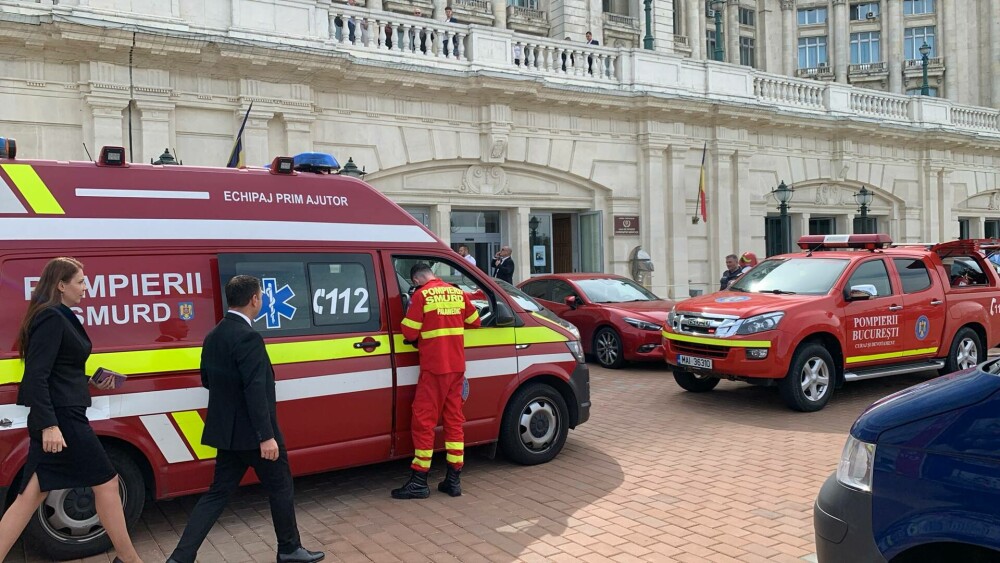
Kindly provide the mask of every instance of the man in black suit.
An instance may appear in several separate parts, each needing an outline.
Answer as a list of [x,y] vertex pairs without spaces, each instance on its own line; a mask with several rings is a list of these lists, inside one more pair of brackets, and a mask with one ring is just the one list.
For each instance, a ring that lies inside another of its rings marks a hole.
[[308,563],[324,559],[324,552],[311,552],[301,546],[294,509],[292,478],[283,438],[276,419],[276,397],[274,373],[261,335],[252,328],[252,321],[263,307],[260,281],[253,276],[239,275],[228,281],[225,290],[229,309],[222,321],[206,336],[202,349],[201,364],[202,383],[210,392],[202,444],[218,449],[213,483],[194,508],[180,541],[167,563],[190,563],[195,561],[198,549],[220,515],[248,469],[252,467],[269,495],[270,507],[278,544],[277,563]]
[[513,274],[515,265],[510,256],[512,252],[509,246],[504,245],[499,252],[495,255],[493,277],[507,282],[513,285]]
[[[585,35],[587,44],[590,45],[600,45],[599,41],[594,39],[592,33],[588,30]],[[592,68],[593,64],[593,57],[588,55],[588,73],[592,75],[594,70]]]

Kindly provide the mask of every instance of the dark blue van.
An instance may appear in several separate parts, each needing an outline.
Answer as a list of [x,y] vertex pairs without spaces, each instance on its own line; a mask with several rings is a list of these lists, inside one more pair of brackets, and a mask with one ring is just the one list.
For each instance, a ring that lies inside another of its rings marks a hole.
[[1000,562],[1000,362],[994,361],[921,384],[881,399],[869,407],[853,425],[837,471],[824,483],[814,506],[814,528],[819,563]]

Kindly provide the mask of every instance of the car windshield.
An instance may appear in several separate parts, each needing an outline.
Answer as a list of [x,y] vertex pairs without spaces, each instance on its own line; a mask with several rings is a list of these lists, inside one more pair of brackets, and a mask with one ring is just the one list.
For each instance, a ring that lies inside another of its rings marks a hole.
[[595,278],[593,279],[578,279],[574,280],[591,302],[600,303],[616,303],[659,300],[660,298],[636,283],[630,280],[622,278]]
[[845,259],[836,259],[805,257],[802,258],[773,259],[762,262],[737,280],[728,290],[733,291],[775,293],[791,293],[813,295],[822,295],[828,293],[836,281],[846,268],[849,262]]
[[516,302],[526,311],[531,312],[538,312],[544,310],[544,307],[528,295],[516,287],[502,280],[494,279],[493,281],[498,285]]

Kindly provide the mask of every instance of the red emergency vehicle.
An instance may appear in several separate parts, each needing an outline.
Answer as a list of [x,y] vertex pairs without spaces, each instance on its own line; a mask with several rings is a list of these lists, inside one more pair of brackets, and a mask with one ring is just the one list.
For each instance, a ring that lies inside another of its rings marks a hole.
[[690,392],[712,391],[722,378],[764,385],[777,385],[786,403],[795,410],[815,411],[825,407],[836,387],[848,381],[937,369],[944,373],[972,367],[986,359],[986,351],[1000,342],[1000,275],[982,251],[996,247],[995,242],[963,240],[933,245],[893,245],[887,234],[806,236],[798,241],[804,252],[770,257],[748,272],[727,290],[678,302],[669,315],[663,332],[665,361],[672,366],[676,383]]
[[[130,376],[122,389],[96,393],[88,416],[119,471],[127,519],[135,522],[147,498],[161,499],[205,491],[211,481],[215,451],[200,444],[207,396],[198,376],[201,340],[226,311],[222,287],[233,274],[252,274],[263,280],[264,306],[254,325],[263,334],[276,372],[279,417],[295,476],[413,456],[410,409],[419,370],[417,350],[403,342],[400,329],[408,299],[410,267],[418,261],[427,262],[439,277],[471,293],[484,328],[467,331],[465,342],[470,393],[465,405],[467,445],[497,443],[512,460],[529,465],[551,460],[562,449],[569,429],[589,419],[589,377],[577,334],[537,314],[526,312],[488,277],[471,266],[410,215],[364,182],[349,177],[295,172],[290,158],[277,158],[269,171],[126,164],[122,148],[104,148],[98,162],[19,161],[10,149],[0,163],[0,342],[6,352],[0,353],[0,485],[9,503],[27,453],[26,408],[14,405],[23,367],[14,350],[17,329],[42,266],[53,257],[68,254],[84,262],[89,290],[76,312],[94,343],[88,372],[104,367]],[[49,558],[78,558],[105,550],[111,545],[97,520],[89,490],[52,492],[25,533]],[[444,447],[439,426],[435,448]]]

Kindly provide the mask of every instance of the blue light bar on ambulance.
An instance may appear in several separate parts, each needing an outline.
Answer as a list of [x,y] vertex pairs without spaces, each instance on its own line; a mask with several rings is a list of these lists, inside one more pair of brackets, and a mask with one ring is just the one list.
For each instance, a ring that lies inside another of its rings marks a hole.
[[6,138],[0,137],[0,158],[14,159],[16,156],[16,141],[12,138]]
[[848,248],[873,250],[887,247],[893,243],[888,234],[880,234],[822,235],[808,235],[800,237],[797,244],[803,250],[838,249]]
[[294,156],[294,167],[296,171],[322,173],[330,174],[333,170],[338,170],[342,167],[337,160],[330,154],[315,152],[304,152]]

